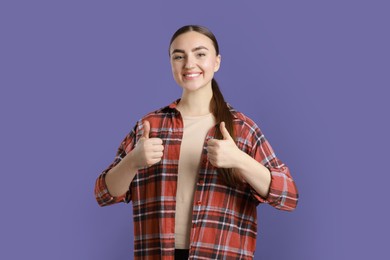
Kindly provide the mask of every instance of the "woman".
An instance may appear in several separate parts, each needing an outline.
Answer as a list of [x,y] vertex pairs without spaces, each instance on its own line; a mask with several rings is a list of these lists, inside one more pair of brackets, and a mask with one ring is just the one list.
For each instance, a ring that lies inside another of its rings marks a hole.
[[255,252],[257,228],[256,206],[260,203],[267,203],[279,209],[290,211],[296,207],[298,196],[296,187],[287,167],[276,157],[271,147],[258,127],[253,121],[227,104],[224,100],[213,74],[218,71],[221,63],[218,44],[213,34],[205,27],[191,25],[182,27],[173,35],[170,43],[169,52],[173,75],[176,82],[183,89],[181,98],[168,106],[148,114],[139,121],[121,143],[114,161],[97,179],[95,189],[96,198],[100,206],[133,201],[134,230],[134,255],[136,259],[185,259],[193,257],[207,259],[252,259]]

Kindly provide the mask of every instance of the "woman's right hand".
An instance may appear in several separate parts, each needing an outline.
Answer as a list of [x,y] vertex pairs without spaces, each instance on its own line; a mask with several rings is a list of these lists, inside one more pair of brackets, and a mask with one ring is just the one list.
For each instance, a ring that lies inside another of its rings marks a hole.
[[163,143],[162,139],[158,138],[149,138],[150,132],[150,123],[146,119],[143,123],[144,131],[143,135],[138,141],[135,147],[131,153],[132,161],[137,169],[145,167],[148,167],[161,161],[163,154],[164,146],[163,148]]

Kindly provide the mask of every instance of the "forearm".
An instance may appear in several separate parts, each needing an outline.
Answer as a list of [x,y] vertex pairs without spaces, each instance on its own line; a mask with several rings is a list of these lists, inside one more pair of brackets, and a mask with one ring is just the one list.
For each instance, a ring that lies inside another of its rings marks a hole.
[[130,184],[134,178],[137,172],[137,168],[134,166],[132,152],[131,152],[125,156],[121,162],[120,162],[106,174],[105,179],[106,185],[109,192],[112,196],[119,196],[125,194],[128,190]]
[[271,176],[270,172],[267,168],[257,161],[244,152],[240,151],[239,155],[236,157],[236,161],[234,169],[239,173],[242,177],[258,194],[264,198],[268,196],[271,180]]

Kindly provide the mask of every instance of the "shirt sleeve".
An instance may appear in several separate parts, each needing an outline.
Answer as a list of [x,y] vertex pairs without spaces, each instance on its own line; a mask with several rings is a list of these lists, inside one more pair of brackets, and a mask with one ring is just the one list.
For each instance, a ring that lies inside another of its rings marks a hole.
[[124,194],[120,196],[112,196],[109,192],[105,180],[106,175],[108,171],[117,165],[126,155],[128,153],[134,148],[136,141],[136,132],[138,127],[138,123],[133,129],[124,139],[121,143],[117,151],[114,161],[100,174],[96,180],[95,185],[94,193],[97,201],[100,206],[105,206],[110,205],[121,202],[129,203],[131,200],[131,194],[130,189]]
[[267,167],[271,175],[271,181],[268,195],[265,199],[261,196],[252,188],[252,193],[257,200],[262,203],[267,203],[276,208],[282,210],[291,211],[296,208],[298,200],[298,190],[287,166],[280,160],[276,156],[271,146],[258,127],[255,124],[254,128],[252,153],[252,157],[266,167]]

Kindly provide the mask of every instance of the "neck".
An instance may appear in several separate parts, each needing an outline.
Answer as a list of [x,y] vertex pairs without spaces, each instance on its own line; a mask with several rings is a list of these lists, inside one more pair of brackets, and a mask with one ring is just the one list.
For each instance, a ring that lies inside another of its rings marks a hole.
[[211,87],[207,87],[196,91],[191,91],[183,90],[182,96],[177,108],[183,116],[198,116],[205,115],[211,113],[210,104],[213,95]]

